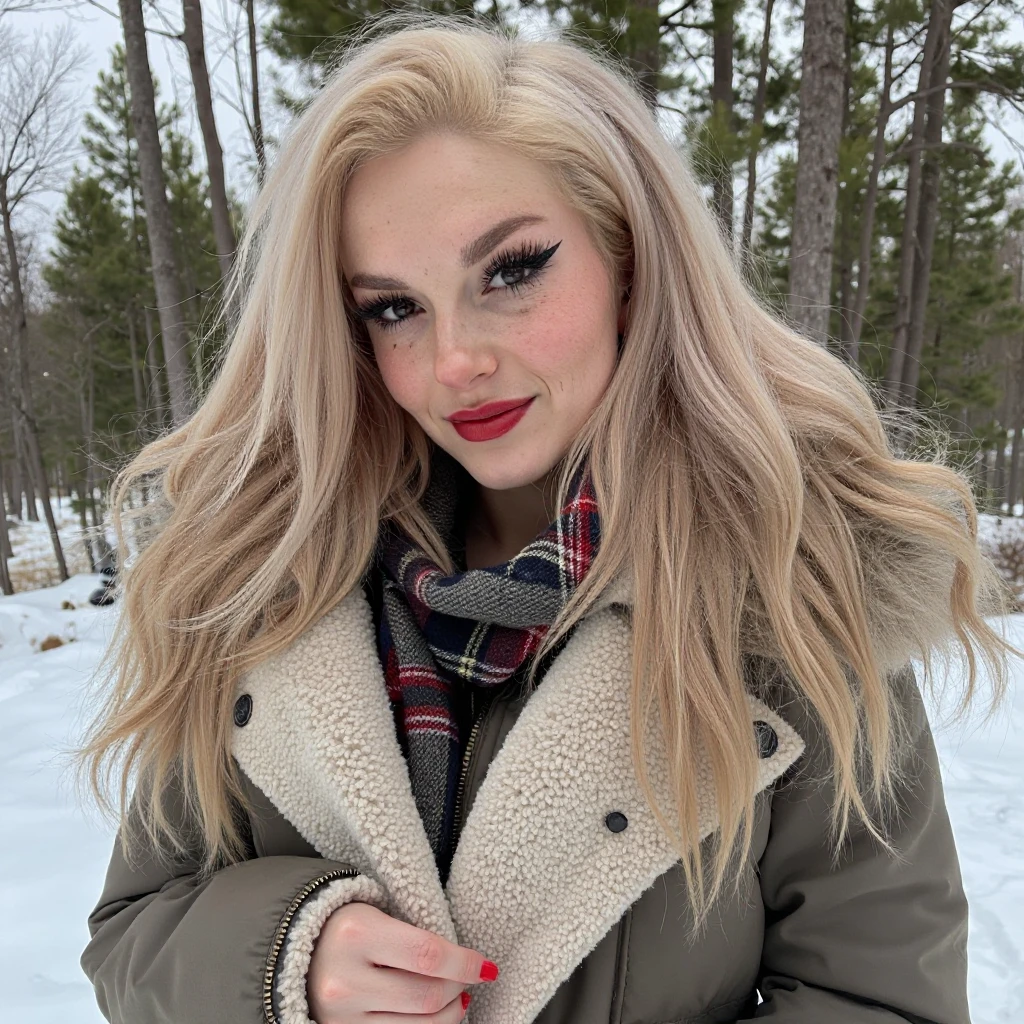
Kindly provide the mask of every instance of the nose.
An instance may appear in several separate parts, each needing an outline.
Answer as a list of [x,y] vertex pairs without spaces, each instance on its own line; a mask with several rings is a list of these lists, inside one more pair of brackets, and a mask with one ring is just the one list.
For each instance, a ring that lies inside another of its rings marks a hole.
[[492,346],[481,339],[478,332],[450,321],[444,322],[439,321],[435,335],[434,368],[435,377],[440,384],[457,391],[467,390],[480,378],[491,374],[496,367],[497,359]]

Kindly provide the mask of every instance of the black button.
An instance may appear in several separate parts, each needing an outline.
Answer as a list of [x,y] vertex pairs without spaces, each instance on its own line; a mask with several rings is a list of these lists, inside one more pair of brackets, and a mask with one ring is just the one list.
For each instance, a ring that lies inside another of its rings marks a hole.
[[622,831],[627,827],[628,821],[627,817],[621,812],[617,811],[613,811],[606,816],[606,825],[610,831],[617,833]]
[[241,727],[245,726],[250,719],[252,711],[253,702],[250,694],[243,694],[235,701],[233,712],[233,719],[236,726]]
[[756,720],[754,724],[758,744],[759,754],[760,758],[769,758],[777,751],[779,742],[777,734],[770,724],[762,720]]

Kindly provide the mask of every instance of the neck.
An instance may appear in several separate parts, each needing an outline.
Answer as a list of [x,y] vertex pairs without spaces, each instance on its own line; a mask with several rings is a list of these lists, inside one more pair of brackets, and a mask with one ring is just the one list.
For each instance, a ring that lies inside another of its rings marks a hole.
[[475,484],[466,519],[466,539],[484,544],[494,555],[495,561],[505,561],[517,554],[552,522],[556,515],[554,499],[557,480],[556,470],[552,470],[541,479],[523,486],[497,490]]

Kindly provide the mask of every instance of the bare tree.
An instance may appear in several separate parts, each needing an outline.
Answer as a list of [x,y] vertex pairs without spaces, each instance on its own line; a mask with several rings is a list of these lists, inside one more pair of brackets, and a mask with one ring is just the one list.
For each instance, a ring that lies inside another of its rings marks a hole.
[[838,191],[839,151],[843,113],[846,0],[805,0],[804,13],[796,191],[790,259],[790,285],[788,308],[794,321],[802,325],[810,336],[823,343],[828,336],[831,307],[833,244]]
[[22,266],[14,228],[14,215],[34,196],[60,186],[77,144],[77,117],[69,87],[86,54],[75,45],[71,28],[66,26],[50,34],[38,34],[29,42],[9,29],[0,27],[0,208],[11,289],[10,327],[11,369],[9,387],[16,430],[28,456],[28,469],[43,507],[61,580],[69,578],[54,518],[33,401],[28,361],[28,322]]
[[118,0],[125,41],[126,66],[129,84],[132,119],[138,146],[138,159],[154,283],[159,309],[161,334],[173,422],[176,427],[186,422],[192,411],[189,381],[188,336],[185,321],[180,279],[174,244],[174,226],[167,196],[145,25],[141,0]]
[[3,459],[0,455],[0,591],[5,595],[11,596],[14,592],[8,566],[8,558],[12,550],[7,527],[6,509],[3,497]]
[[745,261],[750,258],[757,178],[757,157],[763,130],[766,101],[767,77],[769,62],[772,18],[775,0],[767,0],[765,7],[764,23],[759,61],[759,68],[754,107],[750,146],[748,151],[747,182],[743,212],[741,252]]
[[[724,147],[730,146],[733,123],[733,65],[736,0],[711,0],[713,71],[711,98],[713,119],[720,129]],[[724,152],[720,150],[715,154],[712,186],[713,206],[724,237],[732,249],[734,208],[734,187],[732,162],[728,147]]]
[[953,0],[943,9],[941,22],[937,27],[938,38],[933,62],[928,78],[929,94],[926,100],[927,119],[924,134],[925,153],[922,161],[920,198],[913,261],[909,325],[902,376],[901,393],[903,405],[915,407],[932,261],[937,225],[941,178],[940,152],[951,54],[951,25],[953,12],[964,0]]
[[219,98],[231,106],[244,122],[251,141],[256,162],[257,182],[262,185],[266,172],[266,142],[262,115],[258,41],[254,0],[223,0],[221,21],[227,37],[233,65],[238,98],[222,93]]
[[246,13],[250,72],[251,109],[250,133],[253,141],[257,162],[259,184],[263,183],[266,171],[265,145],[261,112],[257,41],[255,18],[255,0],[243,0]]
[[886,157],[885,132],[892,113],[893,56],[895,45],[895,28],[891,16],[888,22],[884,56],[883,84],[881,88],[872,155],[866,191],[863,203],[858,256],[857,283],[850,325],[850,338],[847,344],[847,354],[851,363],[857,364],[859,359],[859,345],[862,331],[870,281],[874,220],[878,197],[880,172]]
[[201,0],[182,0],[183,20],[182,40],[186,48],[196,102],[198,118],[203,138],[208,167],[211,207],[214,235],[222,277],[226,279],[230,272],[236,245],[227,198],[223,157],[223,152],[217,131],[209,73],[206,58]]
[[901,394],[911,319],[910,308],[914,276],[917,235],[922,179],[921,171],[929,88],[939,46],[943,35],[948,37],[947,18],[951,17],[951,0],[932,0],[924,49],[922,57],[913,120],[907,153],[909,157],[896,308],[896,322],[885,381],[890,404],[897,404]]

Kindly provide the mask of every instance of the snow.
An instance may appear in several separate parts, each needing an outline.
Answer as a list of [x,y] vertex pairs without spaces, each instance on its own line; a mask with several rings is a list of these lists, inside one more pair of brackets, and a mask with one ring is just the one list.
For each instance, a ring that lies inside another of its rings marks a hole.
[[[0,598],[0,818],[0,920],[0,985],[4,994],[4,1019],[23,1024],[99,1024],[103,1019],[77,960],[88,938],[85,921],[99,895],[114,833],[95,810],[77,801],[64,754],[84,722],[82,698],[116,621],[116,607],[92,608],[86,599],[101,577],[81,572],[62,584]],[[986,724],[978,712],[966,727],[951,728],[945,723],[951,701],[929,706],[965,885],[970,902],[969,985],[973,1024],[1021,1024],[1024,1020],[1024,692],[1024,663],[1011,660],[1011,695],[1004,709]],[[1024,649],[1024,613],[991,623],[1012,643]],[[45,553],[45,525],[25,524],[15,533]],[[66,642],[47,651],[39,648],[46,636],[57,636]],[[959,666],[953,666],[950,694],[957,692]],[[982,517],[985,532],[995,527],[994,519]],[[982,695],[989,693],[982,677]]]
[[[0,934],[0,982],[6,995],[3,1019],[24,1024],[85,1024],[102,1021],[91,986],[77,963],[88,937],[85,921],[100,891],[112,841],[112,830],[103,824],[98,813],[78,806],[63,753],[80,723],[80,695],[99,660],[116,613],[112,607],[97,609],[87,603],[88,594],[99,585],[100,575],[79,574],[61,585],[0,598],[0,779],[0,835],[7,837],[0,845],[0,917],[7,925]],[[51,634],[67,640],[63,645],[40,652],[38,643]],[[64,600],[74,605],[74,610],[62,610]]]

